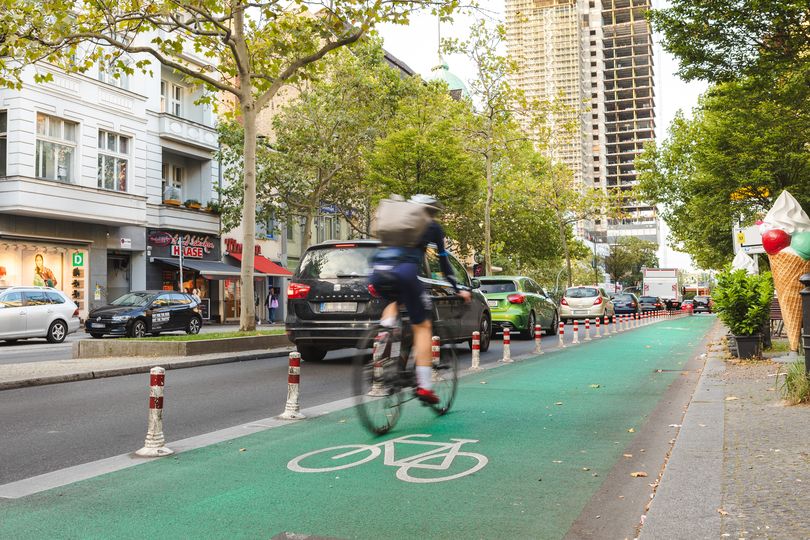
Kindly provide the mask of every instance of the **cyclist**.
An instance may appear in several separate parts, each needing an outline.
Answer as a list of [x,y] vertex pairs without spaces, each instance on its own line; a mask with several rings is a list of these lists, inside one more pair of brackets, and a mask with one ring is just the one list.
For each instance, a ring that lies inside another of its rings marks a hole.
[[[416,364],[417,389],[416,397],[427,404],[437,404],[441,400],[432,388],[432,357],[431,353],[432,323],[430,317],[432,306],[431,300],[418,277],[419,272],[428,244],[435,244],[439,258],[441,270],[459,296],[468,304],[472,299],[469,291],[459,290],[445,247],[445,232],[435,218],[443,209],[442,203],[432,196],[421,194],[412,196],[409,202],[424,206],[431,217],[431,221],[420,242],[414,247],[384,247],[375,256],[370,283],[389,304],[384,309],[380,322],[383,327],[392,328],[396,327],[399,304],[404,304],[408,313],[413,331],[413,348]],[[395,287],[388,288],[393,280]],[[393,289],[395,294],[388,292]]]

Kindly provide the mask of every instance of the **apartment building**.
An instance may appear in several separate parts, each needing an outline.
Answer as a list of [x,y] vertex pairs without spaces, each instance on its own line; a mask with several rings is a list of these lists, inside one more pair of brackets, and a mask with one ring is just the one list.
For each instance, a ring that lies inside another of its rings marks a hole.
[[[643,144],[653,138],[654,118],[653,62],[651,30],[643,15],[650,9],[650,0],[506,0],[507,45],[509,53],[520,65],[515,83],[528,97],[559,104],[548,119],[552,135],[550,151],[552,158],[566,164],[573,172],[575,183],[583,189],[628,190],[636,183],[635,159],[643,148]],[[623,219],[608,219],[602,215],[579,223],[578,235],[600,242],[614,243],[620,236],[631,235],[658,242],[658,225],[654,208],[628,198],[623,204]]]
[[[220,171],[212,153],[218,148],[214,114],[210,106],[194,104],[202,91],[185,83],[178,74],[153,63],[153,74],[116,75],[102,66],[85,74],[68,74],[45,63],[27,68],[21,90],[0,89],[0,285],[51,285],[64,291],[79,304],[81,316],[130,290],[198,288],[206,301],[206,316],[218,317],[221,310],[220,279],[239,269],[221,262],[219,215],[206,207],[214,198]],[[34,72],[51,74],[51,82],[35,83]]]

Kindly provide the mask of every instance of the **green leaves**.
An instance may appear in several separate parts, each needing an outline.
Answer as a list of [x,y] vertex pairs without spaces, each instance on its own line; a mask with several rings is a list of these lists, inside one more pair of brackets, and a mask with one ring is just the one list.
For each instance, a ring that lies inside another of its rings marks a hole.
[[770,307],[773,296],[773,281],[769,272],[758,275],[750,275],[744,270],[727,270],[717,275],[717,285],[713,291],[712,297],[718,316],[729,329],[733,335],[753,335],[759,333],[768,320]]

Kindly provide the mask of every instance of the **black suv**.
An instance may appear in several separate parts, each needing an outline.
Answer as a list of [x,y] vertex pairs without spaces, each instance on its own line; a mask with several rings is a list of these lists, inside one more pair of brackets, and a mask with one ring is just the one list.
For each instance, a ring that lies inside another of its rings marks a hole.
[[156,336],[163,332],[181,330],[193,335],[199,333],[202,323],[202,319],[198,302],[189,294],[173,291],[138,291],[125,294],[107,305],[91,311],[85,323],[85,331],[95,338],[99,338],[106,334],[119,336],[142,337],[147,333]]
[[712,313],[712,304],[711,297],[707,296],[694,296],[694,313],[703,312]]
[[[358,240],[354,241],[331,241],[312,246],[305,253],[288,287],[288,306],[285,331],[305,361],[321,361],[328,351],[355,347],[359,339],[379,321],[384,304],[382,300],[371,295],[368,289],[368,277],[371,271],[371,261],[380,243],[375,240]],[[484,296],[478,289],[478,280],[471,280],[462,264],[451,255],[449,259],[461,289],[472,291],[472,302],[468,305],[458,298],[449,282],[444,280],[440,270],[438,258],[434,249],[428,249],[419,276],[434,303],[434,318],[449,322],[450,331],[456,342],[471,340],[472,331],[481,331],[481,351],[487,351],[490,341],[491,316]]]

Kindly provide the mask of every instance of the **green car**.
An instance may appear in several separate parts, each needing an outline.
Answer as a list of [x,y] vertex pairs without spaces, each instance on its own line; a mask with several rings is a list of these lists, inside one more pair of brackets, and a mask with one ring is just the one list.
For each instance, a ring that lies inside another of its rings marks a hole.
[[491,312],[493,334],[507,327],[512,331],[519,331],[522,338],[529,339],[533,337],[535,324],[540,324],[547,335],[553,335],[557,333],[559,314],[556,304],[549,296],[546,291],[530,278],[517,276],[479,277],[481,285],[480,289],[486,298]]

